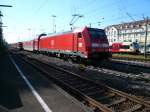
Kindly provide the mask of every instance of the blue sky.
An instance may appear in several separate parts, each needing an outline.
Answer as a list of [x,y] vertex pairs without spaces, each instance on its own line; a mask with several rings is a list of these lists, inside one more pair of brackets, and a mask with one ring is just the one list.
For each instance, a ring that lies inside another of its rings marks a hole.
[[[1,8],[0,6],[0,9],[3,13],[4,17],[2,18],[3,20],[4,26],[8,26],[4,28],[4,38],[5,38],[7,42],[14,42],[28,40],[35,38],[35,35],[44,32],[51,33],[53,30],[53,22],[52,15],[56,15],[55,21],[56,25],[56,29],[58,33],[59,32],[63,30],[70,30],[69,22],[71,21],[73,13],[74,14],[81,14],[85,17],[79,19],[74,25],[75,26],[80,27],[85,25],[89,25],[90,22],[92,26],[92,27],[96,27],[103,28],[109,25],[123,23],[121,22],[126,22],[135,20],[139,20],[143,19],[143,16],[149,16],[150,18],[150,0],[0,0],[0,4],[6,4],[14,6],[11,8]],[[98,22],[100,22],[100,26],[98,26]]]

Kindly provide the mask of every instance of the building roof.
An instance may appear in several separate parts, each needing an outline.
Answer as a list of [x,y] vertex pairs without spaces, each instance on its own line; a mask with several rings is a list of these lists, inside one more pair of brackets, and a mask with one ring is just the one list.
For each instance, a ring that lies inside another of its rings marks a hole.
[[[123,23],[121,24],[111,25],[105,28],[105,29],[109,28],[114,27],[117,29],[131,29],[135,28],[133,29],[140,28],[144,25],[146,24],[146,20],[138,20],[140,21],[135,21]],[[150,26],[150,19],[148,19],[148,23]]]

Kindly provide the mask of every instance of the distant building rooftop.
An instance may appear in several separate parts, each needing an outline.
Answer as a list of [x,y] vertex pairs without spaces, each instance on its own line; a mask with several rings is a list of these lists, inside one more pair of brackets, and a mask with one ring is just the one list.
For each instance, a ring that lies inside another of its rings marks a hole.
[[[146,20],[138,20],[140,21],[135,21],[123,23],[114,25],[111,25],[105,28],[106,30],[106,28],[115,27],[117,29],[129,29],[133,28],[131,29],[135,28],[139,28],[144,25],[146,24]],[[148,23],[150,26],[150,19],[148,19]]]

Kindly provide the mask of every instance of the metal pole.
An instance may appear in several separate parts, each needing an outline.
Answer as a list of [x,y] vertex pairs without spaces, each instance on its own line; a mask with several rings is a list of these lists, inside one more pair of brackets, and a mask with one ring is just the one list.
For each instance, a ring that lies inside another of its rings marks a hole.
[[91,28],[91,23],[89,23],[89,27]]
[[3,16],[0,10],[0,47],[3,46],[3,39],[2,26],[2,18],[1,17]]
[[54,15],[52,15],[53,19],[53,33],[56,33],[56,30],[55,19],[56,16]]
[[147,52],[146,54],[147,49],[146,51],[147,47],[147,37],[148,25],[147,27],[148,23],[148,16],[146,19],[145,32],[145,38],[144,51],[144,57],[147,58]]
[[100,23],[102,22],[98,22],[98,27],[100,27]]
[[28,30],[28,40],[32,39],[31,38],[31,28],[26,29]]

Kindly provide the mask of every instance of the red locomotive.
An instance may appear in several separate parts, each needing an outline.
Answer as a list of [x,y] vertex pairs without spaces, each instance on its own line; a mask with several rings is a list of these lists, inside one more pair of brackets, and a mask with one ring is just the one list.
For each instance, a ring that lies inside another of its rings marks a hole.
[[37,52],[50,54],[61,57],[79,58],[82,59],[108,59],[110,56],[109,48],[109,44],[106,36],[104,30],[100,29],[84,27],[82,28],[78,28],[71,31],[60,33],[53,34],[49,35],[42,34],[36,39],[30,41],[22,42],[24,50],[35,51]]

